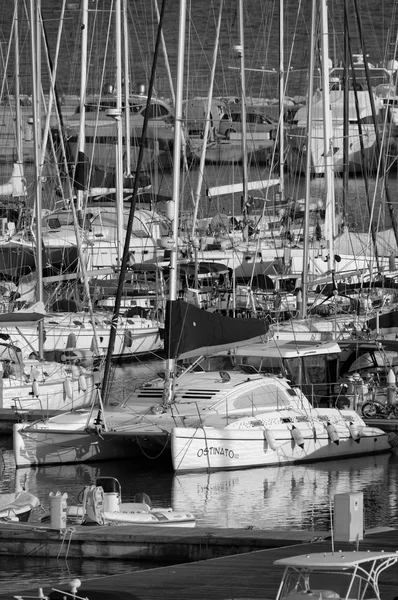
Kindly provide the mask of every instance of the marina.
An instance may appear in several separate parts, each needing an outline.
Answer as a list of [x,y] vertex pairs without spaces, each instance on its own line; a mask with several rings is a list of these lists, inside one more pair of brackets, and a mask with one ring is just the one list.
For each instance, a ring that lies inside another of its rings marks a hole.
[[[196,599],[215,598],[274,598],[276,594],[284,568],[273,565],[277,559],[281,561],[292,555],[299,554],[309,557],[315,553],[331,553],[330,539],[308,543],[302,542],[288,546],[263,550],[222,558],[160,568],[146,572],[120,575],[92,580],[83,581],[81,592],[97,595],[119,593],[134,598],[192,598]],[[362,544],[364,552],[372,550],[387,552],[390,547],[396,545],[396,530],[367,536]],[[379,581],[381,598],[393,599],[398,583],[396,570],[392,568],[382,574]],[[339,543],[339,550],[335,549],[337,556],[344,556],[345,552],[352,550],[352,545],[345,543]],[[24,592],[20,587],[18,595],[32,594],[32,588]],[[68,586],[57,586],[56,589],[68,590]],[[49,592],[51,587],[44,590]]]
[[[0,597],[58,597],[117,598],[292,599],[396,600],[398,596],[398,408],[397,283],[398,229],[392,203],[396,188],[396,84],[398,69],[378,6],[360,11],[354,2],[350,21],[345,7],[317,0],[301,8],[288,0],[270,10],[261,1],[191,6],[184,0],[175,3],[107,1],[52,4],[45,0],[16,1],[4,9],[4,44],[8,45],[1,102],[0,195],[15,203],[1,206],[0,272],[2,354],[0,380]],[[368,76],[369,67],[384,74],[377,91]],[[56,392],[46,387],[59,370]],[[395,11],[388,7],[388,26],[394,27]],[[376,21],[379,25],[376,45],[371,35]],[[359,115],[359,84],[364,112]],[[363,145],[361,126],[370,139]]]

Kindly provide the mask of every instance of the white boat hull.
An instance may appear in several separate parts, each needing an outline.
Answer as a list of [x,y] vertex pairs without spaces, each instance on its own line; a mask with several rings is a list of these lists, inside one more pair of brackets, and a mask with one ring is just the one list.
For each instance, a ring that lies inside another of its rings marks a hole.
[[[96,316],[97,325],[95,331],[88,314],[70,313],[54,313],[45,317],[45,331],[44,352],[73,348],[82,351],[95,351],[95,333],[96,333],[99,346],[99,356],[106,356],[108,349],[111,327],[111,315]],[[163,343],[160,337],[159,322],[139,317],[133,317],[128,319],[124,319],[119,328],[116,336],[113,356],[131,356],[139,354],[146,354],[163,348]],[[38,338],[36,329],[32,327],[18,327],[18,332],[12,328],[7,328],[7,332],[10,336],[12,342],[21,347],[21,338],[25,345],[23,349],[24,359],[34,351],[38,352]],[[71,334],[73,334],[73,345],[71,345]]]
[[41,382],[34,387],[32,383],[24,383],[16,384],[11,380],[3,380],[2,397],[0,404],[0,408],[22,413],[29,411],[44,411],[50,413],[90,407],[94,390],[94,385],[91,375],[84,378],[87,386],[85,390],[81,388],[81,382],[77,379],[69,378],[66,383],[65,378],[53,379]]
[[309,435],[303,429],[303,448],[296,442],[289,430],[272,432],[275,448],[271,448],[265,428],[246,430],[223,428],[187,428],[177,427],[172,430],[171,439],[171,448],[173,467],[175,471],[199,471],[223,469],[236,469],[338,459],[344,457],[376,453],[391,450],[387,435],[377,429],[369,428],[357,443],[349,434],[344,436],[340,435],[338,445],[331,440],[326,431],[322,434],[314,436],[313,432]]
[[88,430],[78,423],[77,428],[72,424],[70,428],[58,429],[45,429],[42,422],[39,429],[35,429],[34,425],[28,427],[23,423],[14,425],[13,432],[13,445],[16,468],[37,465],[66,464],[123,459],[142,454],[137,445],[133,444],[131,435],[109,432],[98,433],[94,428]]

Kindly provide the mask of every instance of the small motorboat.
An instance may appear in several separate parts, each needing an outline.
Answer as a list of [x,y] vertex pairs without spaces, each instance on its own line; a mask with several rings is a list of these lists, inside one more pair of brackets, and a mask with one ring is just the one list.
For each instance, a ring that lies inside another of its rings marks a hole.
[[20,521],[27,522],[32,510],[40,505],[40,499],[26,491],[20,491],[20,492],[0,494],[0,522],[11,521]]
[[122,502],[121,486],[118,480],[112,477],[102,477],[97,479],[95,485],[86,486],[82,491],[82,504],[67,506],[67,520],[84,525],[127,524],[194,527],[196,523],[194,515],[186,511],[175,511],[171,508],[156,508],[152,506],[151,500],[147,494],[137,494],[132,502]]
[[305,554],[277,560],[273,564],[285,567],[276,600],[301,600],[310,598],[314,600],[338,599],[345,600],[364,600],[368,598],[374,600],[381,600],[378,582],[379,574],[397,562],[398,553],[374,551],[353,551],[343,552],[334,552]]

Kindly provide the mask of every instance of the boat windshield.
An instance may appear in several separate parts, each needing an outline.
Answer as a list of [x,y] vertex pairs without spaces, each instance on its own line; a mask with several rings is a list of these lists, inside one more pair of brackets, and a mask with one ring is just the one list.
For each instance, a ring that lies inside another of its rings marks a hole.
[[253,415],[259,410],[269,409],[276,410],[288,409],[292,403],[292,397],[296,393],[291,389],[285,389],[280,387],[275,383],[264,380],[263,383],[257,386],[253,389],[246,390],[237,396],[233,395],[230,397],[224,398],[219,402],[213,406],[213,410],[217,411],[220,415],[243,411],[250,411]]
[[277,600],[299,600],[310,597],[319,600],[334,599],[357,600],[375,600],[379,599],[379,595],[364,571],[349,569],[337,572],[334,570],[318,570],[314,571],[298,570],[292,567],[288,569],[285,575],[283,585],[278,595]]

